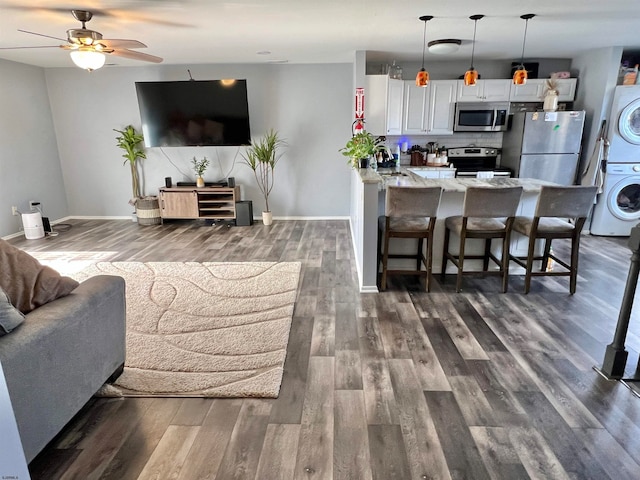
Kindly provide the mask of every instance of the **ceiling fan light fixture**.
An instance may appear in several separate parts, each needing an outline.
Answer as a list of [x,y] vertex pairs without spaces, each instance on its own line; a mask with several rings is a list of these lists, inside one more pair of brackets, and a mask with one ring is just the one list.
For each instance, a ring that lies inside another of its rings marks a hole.
[[429,74],[426,70],[424,66],[424,62],[426,42],[426,23],[434,17],[427,15],[419,17],[419,20],[424,22],[423,40],[422,47],[422,64],[421,68],[417,74],[416,79],[416,86],[421,87],[426,87],[429,82]]
[[430,53],[442,55],[455,53],[459,48],[461,44],[461,39],[439,39],[428,42],[428,49]]
[[521,61],[513,75],[513,84],[518,85],[523,85],[527,83],[528,73],[524,65],[524,57],[525,47],[527,32],[528,22],[531,18],[535,17],[535,14],[525,14],[520,16],[521,19],[525,20],[525,27],[524,31],[522,48]]
[[104,54],[91,48],[80,48],[70,52],[70,56],[74,64],[80,68],[90,71],[96,70],[104,66],[106,59]]
[[474,63],[475,45],[476,37],[477,21],[483,18],[485,15],[473,15],[468,18],[474,21],[474,30],[472,47],[471,64],[469,70],[465,73],[464,78],[464,86],[476,86],[479,75],[477,71],[474,67]]

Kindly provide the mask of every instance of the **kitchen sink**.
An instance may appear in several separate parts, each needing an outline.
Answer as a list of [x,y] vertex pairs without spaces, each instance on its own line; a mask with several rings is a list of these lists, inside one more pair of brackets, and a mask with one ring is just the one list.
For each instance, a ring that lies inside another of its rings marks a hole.
[[384,176],[407,176],[407,174],[402,172],[378,172],[379,175]]

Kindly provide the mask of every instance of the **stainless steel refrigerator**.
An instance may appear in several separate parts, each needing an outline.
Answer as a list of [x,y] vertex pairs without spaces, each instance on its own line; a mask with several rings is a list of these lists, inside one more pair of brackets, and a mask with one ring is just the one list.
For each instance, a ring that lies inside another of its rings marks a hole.
[[510,129],[503,134],[503,144],[500,165],[512,169],[515,177],[540,179],[563,185],[574,185],[578,166],[585,116],[585,111],[571,111],[541,112],[518,112],[513,114]]

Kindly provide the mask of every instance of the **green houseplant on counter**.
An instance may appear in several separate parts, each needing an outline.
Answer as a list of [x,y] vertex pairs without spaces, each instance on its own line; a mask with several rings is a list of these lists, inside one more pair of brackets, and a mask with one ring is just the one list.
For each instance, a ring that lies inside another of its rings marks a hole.
[[374,136],[367,132],[360,132],[351,137],[343,148],[339,150],[344,156],[349,157],[349,164],[354,168],[365,168],[367,167],[371,157],[377,152],[378,142]]
[[243,157],[244,162],[253,170],[259,189],[264,196],[265,204],[265,209],[262,213],[263,221],[264,225],[272,225],[272,213],[269,207],[269,195],[272,190],[274,183],[274,170],[283,153],[278,153],[279,148],[286,146],[286,142],[279,138],[277,131],[271,129],[261,139],[253,141],[251,146],[247,147],[246,151]]
[[136,216],[137,220],[140,225],[153,225],[161,223],[159,204],[157,196],[145,196],[143,188],[140,181],[140,160],[146,159],[146,155],[141,144],[144,139],[143,135],[137,132],[132,125],[128,125],[122,130],[112,129],[121,135],[116,137],[117,146],[123,150],[124,164],[128,162],[130,166],[132,185],[132,197],[129,203],[136,208]]

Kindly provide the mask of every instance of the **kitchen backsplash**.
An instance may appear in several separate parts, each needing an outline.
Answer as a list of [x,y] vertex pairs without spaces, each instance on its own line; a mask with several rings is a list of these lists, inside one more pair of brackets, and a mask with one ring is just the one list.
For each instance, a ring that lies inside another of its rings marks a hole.
[[[477,146],[497,148],[502,148],[503,132],[494,132],[484,133],[456,133],[452,135],[436,136],[425,136],[419,135],[409,136],[405,135],[399,136],[387,136],[385,144],[391,149],[391,152],[395,152],[396,145],[401,145],[406,142],[409,149],[414,145],[419,145],[424,148],[428,142],[437,142],[439,146],[445,146],[446,148],[465,147],[473,145]],[[410,155],[401,151],[401,164],[410,164]]]

